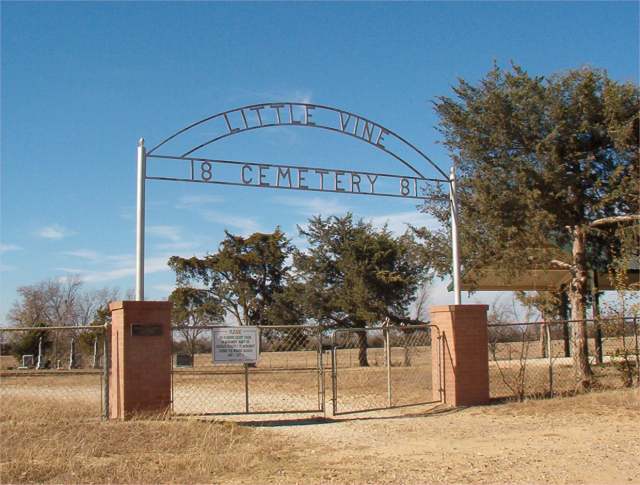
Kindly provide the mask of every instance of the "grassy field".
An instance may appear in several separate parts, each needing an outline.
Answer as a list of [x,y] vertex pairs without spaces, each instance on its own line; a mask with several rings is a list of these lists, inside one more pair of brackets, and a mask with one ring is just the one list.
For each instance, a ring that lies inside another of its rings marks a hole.
[[479,484],[488,483],[629,484],[640,483],[640,396],[637,389],[594,393],[570,398],[512,403],[463,409],[419,408],[389,417],[384,413],[372,413],[357,418],[298,420],[275,422],[258,417],[241,424],[189,418],[163,418],[102,423],[81,405],[74,407],[38,403],[32,400],[3,401],[0,411],[0,482],[5,483],[181,483],[278,484],[458,483]]
[[93,411],[79,403],[75,405],[45,403],[37,400],[12,399],[3,401],[0,413],[0,479],[2,483],[198,483],[204,481],[218,481],[220,477],[228,478],[257,470],[273,469],[279,458],[280,449],[276,443],[268,443],[253,439],[252,431],[230,423],[187,421],[173,421],[168,419],[136,420],[125,422],[100,422]]

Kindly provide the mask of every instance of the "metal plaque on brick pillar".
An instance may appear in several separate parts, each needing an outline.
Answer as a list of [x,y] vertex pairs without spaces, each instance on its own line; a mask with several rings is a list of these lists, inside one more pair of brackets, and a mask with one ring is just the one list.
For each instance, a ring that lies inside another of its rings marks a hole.
[[[295,102],[272,102],[244,106],[221,112],[194,122],[178,130],[146,151],[143,138],[139,141],[137,163],[136,300],[144,300],[144,254],[145,184],[147,180],[174,181],[296,191],[324,192],[421,200],[429,199],[429,184],[449,184],[452,234],[452,251],[455,303],[460,304],[459,263],[457,229],[457,209],[455,193],[455,169],[447,174],[420,149],[392,130],[359,114],[325,105]],[[314,128],[354,138],[388,155],[397,167],[403,167],[403,172],[392,170],[384,172],[328,166],[220,159],[202,156],[202,150],[218,141],[237,134],[272,127],[295,127]],[[176,140],[187,140],[189,146],[172,153]],[[171,173],[162,173],[167,163],[171,164]],[[200,135],[202,140],[192,141]]]

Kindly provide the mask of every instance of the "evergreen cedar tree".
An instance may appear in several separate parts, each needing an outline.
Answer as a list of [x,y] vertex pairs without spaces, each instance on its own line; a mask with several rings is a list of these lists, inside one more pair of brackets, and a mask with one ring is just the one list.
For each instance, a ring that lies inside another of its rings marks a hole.
[[[622,225],[635,227],[637,236],[639,181],[638,172],[639,92],[637,84],[614,82],[604,71],[587,67],[558,74],[547,78],[531,76],[517,65],[505,71],[496,66],[475,85],[460,79],[453,89],[454,97],[440,97],[434,102],[445,144],[456,166],[463,269],[503,268],[505,278],[524,267],[557,267],[571,270],[571,279],[568,289],[572,320],[583,320],[573,325],[574,359],[578,388],[588,388],[593,381],[587,353],[586,306],[588,291],[588,270],[602,263],[603,246],[616,244],[612,236]],[[448,234],[446,230],[435,233],[417,229],[427,251],[433,253],[439,273],[447,273],[450,267]],[[436,216],[445,227],[449,227],[449,211],[446,188],[438,187],[433,192],[434,199],[424,205],[423,210]]]
[[[170,258],[169,265],[176,273],[178,287],[171,296],[173,302],[179,305],[173,316],[183,320],[189,313],[191,304],[206,302],[209,317],[221,318],[227,313],[234,317],[239,325],[264,325],[297,323],[287,319],[283,321],[283,315],[274,315],[273,311],[279,301],[286,297],[285,281],[290,269],[286,262],[293,249],[283,232],[278,229],[272,234],[255,233],[246,238],[225,232],[225,237],[216,253],[208,255],[203,258],[182,258],[175,256]],[[194,289],[199,286],[203,289]]]
[[[354,221],[351,213],[343,217],[312,217],[305,228],[299,228],[300,235],[306,238],[309,248],[306,252],[295,251],[294,260],[302,297],[307,315],[323,325],[338,327],[361,328],[372,325],[387,318],[393,322],[407,321],[408,307],[415,298],[417,287],[429,278],[428,265],[423,265],[418,256],[418,249],[412,236],[407,234],[395,238],[385,227],[378,231],[369,223]],[[360,366],[367,366],[367,333],[357,332]]]
[[[172,257],[168,263],[176,271],[178,287],[170,297],[177,307],[174,311],[174,321],[185,322],[198,305],[195,299],[206,301],[209,309],[216,318],[228,312],[241,325],[268,325],[299,324],[311,321],[330,327],[362,328],[388,318],[395,322],[406,319],[408,307],[415,297],[416,289],[428,276],[425,265],[420,261],[417,247],[411,235],[395,237],[385,228],[378,230],[362,220],[355,222],[351,214],[341,217],[312,217],[305,229],[299,228],[301,236],[306,237],[309,248],[304,252],[294,248],[279,229],[271,234],[256,233],[246,238],[227,233],[218,251],[201,259]],[[361,365],[368,366],[366,333],[357,333]],[[293,261],[293,267],[287,265],[287,261]]]
[[169,300],[172,304],[172,309],[171,320],[174,325],[182,327],[179,331],[183,338],[184,344],[184,350],[192,356],[197,352],[198,339],[203,331],[202,326],[209,325],[222,324],[224,320],[224,309],[210,293],[196,288],[182,286],[175,289],[169,297]]

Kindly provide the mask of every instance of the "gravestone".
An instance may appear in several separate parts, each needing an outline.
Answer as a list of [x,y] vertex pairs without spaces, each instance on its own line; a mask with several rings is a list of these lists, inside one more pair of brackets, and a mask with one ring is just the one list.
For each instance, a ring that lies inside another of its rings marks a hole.
[[77,365],[77,364],[75,352],[75,338],[71,338],[70,345],[69,360],[68,367],[70,370],[78,366]]
[[36,369],[42,369],[44,368],[43,355],[43,339],[41,335],[38,340],[38,354],[36,366]]
[[193,356],[190,354],[182,353],[178,353],[180,354],[176,354],[176,367],[193,367]]
[[30,354],[27,354],[22,356],[22,365],[18,368],[21,369],[26,369],[33,368],[34,366],[34,355]]

